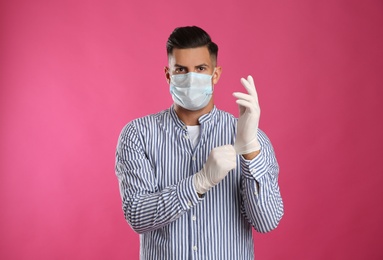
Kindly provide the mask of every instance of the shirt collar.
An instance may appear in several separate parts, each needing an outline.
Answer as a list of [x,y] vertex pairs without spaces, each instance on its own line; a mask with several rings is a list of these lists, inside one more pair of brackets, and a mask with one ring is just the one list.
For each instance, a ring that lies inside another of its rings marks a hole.
[[[209,113],[202,115],[198,120],[201,125],[211,121],[214,120],[215,116],[217,113],[217,109],[215,105],[214,105],[212,109]],[[182,128],[185,128],[186,126],[178,117],[174,108],[174,103],[170,108],[170,114],[176,124]]]
[[207,122],[209,122],[213,120],[214,119],[217,112],[217,109],[215,105],[214,105],[212,109],[209,113],[202,115],[198,120],[201,125]]

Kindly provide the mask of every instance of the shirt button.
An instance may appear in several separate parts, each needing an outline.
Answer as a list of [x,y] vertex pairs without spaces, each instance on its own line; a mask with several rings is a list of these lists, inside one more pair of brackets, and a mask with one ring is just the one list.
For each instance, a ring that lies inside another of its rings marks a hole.
[[196,221],[196,216],[192,216],[192,220],[195,221]]
[[189,139],[189,138],[186,134],[184,137],[185,139]]
[[197,246],[193,246],[193,250],[196,251],[197,251]]
[[194,162],[196,159],[196,157],[193,156],[192,159]]
[[187,204],[190,208],[192,206],[192,202],[190,201],[189,200]]

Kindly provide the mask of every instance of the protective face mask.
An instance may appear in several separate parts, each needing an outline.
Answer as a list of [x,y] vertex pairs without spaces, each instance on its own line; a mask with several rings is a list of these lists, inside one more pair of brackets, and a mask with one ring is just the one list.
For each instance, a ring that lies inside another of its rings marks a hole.
[[170,81],[170,92],[172,96],[174,102],[180,106],[186,109],[195,111],[200,109],[206,106],[210,100],[213,92],[212,79],[213,74],[211,75],[202,74],[200,73],[190,72],[186,74],[172,75]]

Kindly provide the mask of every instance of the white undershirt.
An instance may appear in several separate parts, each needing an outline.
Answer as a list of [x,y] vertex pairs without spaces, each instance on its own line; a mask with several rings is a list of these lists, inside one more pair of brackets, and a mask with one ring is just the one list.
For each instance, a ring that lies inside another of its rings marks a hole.
[[198,143],[200,134],[200,125],[195,125],[193,126],[187,126],[189,136],[191,143],[194,149]]

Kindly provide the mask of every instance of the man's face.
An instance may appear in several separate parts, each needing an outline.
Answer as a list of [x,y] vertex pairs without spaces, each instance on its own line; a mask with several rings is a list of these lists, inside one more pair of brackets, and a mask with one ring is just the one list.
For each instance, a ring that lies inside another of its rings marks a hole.
[[172,55],[169,55],[168,59],[169,65],[165,69],[166,78],[169,84],[171,75],[184,74],[191,72],[193,72],[211,75],[215,72],[212,78],[212,83],[215,84],[218,82],[219,77],[221,73],[221,67],[215,67],[215,61],[213,61],[206,46],[202,47],[183,49],[173,49]]

